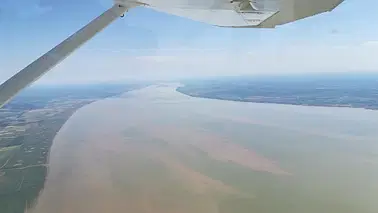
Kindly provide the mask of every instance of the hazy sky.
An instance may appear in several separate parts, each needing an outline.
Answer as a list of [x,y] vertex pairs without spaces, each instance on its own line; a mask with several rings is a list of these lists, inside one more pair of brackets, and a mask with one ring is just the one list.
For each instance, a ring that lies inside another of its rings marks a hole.
[[[238,29],[220,28],[157,12],[144,8],[132,9],[124,18],[117,21],[58,66],[50,73],[41,79],[38,83],[55,83],[118,80],[128,79],[173,78],[184,76],[294,73],[361,71],[378,71],[378,28],[376,24],[378,4],[378,0],[346,0],[343,4],[333,12],[310,18],[274,29]],[[112,5],[112,0],[1,0],[0,7],[0,81],[3,81],[61,41]]]

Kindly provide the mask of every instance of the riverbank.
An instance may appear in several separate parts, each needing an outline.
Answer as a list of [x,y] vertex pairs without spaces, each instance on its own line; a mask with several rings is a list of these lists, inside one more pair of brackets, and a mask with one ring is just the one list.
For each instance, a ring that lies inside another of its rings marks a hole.
[[21,213],[33,206],[35,201],[44,187],[46,177],[49,170],[49,158],[51,146],[56,135],[69,118],[78,110],[83,107],[96,101],[111,97],[117,96],[123,93],[140,87],[134,85],[130,86],[119,85],[115,86],[101,86],[59,87],[41,87],[27,91],[19,96],[12,102],[2,109],[0,127],[0,209],[2,213]]

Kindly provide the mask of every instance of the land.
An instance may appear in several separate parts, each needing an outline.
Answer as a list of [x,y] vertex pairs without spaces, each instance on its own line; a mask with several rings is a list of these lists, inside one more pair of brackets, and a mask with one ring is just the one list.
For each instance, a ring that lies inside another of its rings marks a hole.
[[347,74],[310,75],[277,76],[265,77],[230,77],[192,80],[184,81],[184,85],[176,90],[189,96],[196,97],[246,102],[265,103],[300,105],[313,106],[336,107],[363,108],[365,109],[378,110],[378,75],[372,74]]
[[0,110],[0,212],[5,213],[15,213],[22,212],[33,205],[41,190],[43,189],[49,165],[48,163],[49,153],[54,137],[63,125],[76,110],[90,103],[104,98],[116,96],[127,91],[141,87],[141,85],[113,85],[96,85],[74,86],[72,85],[63,87],[55,86],[41,86],[29,88]]
[[[249,212],[284,213],[356,213],[376,213],[378,208],[374,198],[378,196],[375,183],[378,177],[378,156],[375,151],[377,134],[374,127],[378,125],[378,114],[374,111],[331,108],[322,108],[258,104],[194,98],[178,93],[173,86],[159,85],[129,92],[116,98],[97,101],[79,109],[65,124],[56,135],[50,154],[49,172],[44,189],[30,212],[41,213],[79,212],[84,213],[117,212],[144,213],[156,212],[181,213],[245,213]],[[350,125],[354,131],[349,131]]]

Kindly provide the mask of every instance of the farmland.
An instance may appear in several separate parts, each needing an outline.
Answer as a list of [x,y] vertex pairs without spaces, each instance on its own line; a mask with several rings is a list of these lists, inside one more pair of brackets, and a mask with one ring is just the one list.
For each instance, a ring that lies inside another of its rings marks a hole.
[[48,165],[49,153],[54,137],[71,115],[78,109],[94,101],[110,96],[114,96],[137,87],[136,85],[130,86],[121,85],[123,86],[104,87],[99,89],[98,87],[62,88],[32,88],[21,94],[1,110],[0,129],[0,212],[5,213],[20,213],[34,205],[36,199],[40,193],[44,186],[49,164]]

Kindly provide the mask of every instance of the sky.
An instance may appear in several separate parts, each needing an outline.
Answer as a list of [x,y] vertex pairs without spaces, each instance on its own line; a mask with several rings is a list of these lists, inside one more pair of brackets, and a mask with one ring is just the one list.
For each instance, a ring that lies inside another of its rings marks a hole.
[[[346,1],[332,12],[319,15],[273,29],[255,29],[221,28],[162,13],[146,8],[135,8],[129,11],[124,18],[120,18],[60,64],[36,83],[44,84],[77,83],[152,79],[167,80],[198,76],[249,75],[267,75],[304,73],[351,72],[378,72],[378,28],[375,22],[378,18],[378,0],[344,0]],[[0,7],[0,82],[5,80],[63,40],[111,6],[112,0],[1,0]]]

